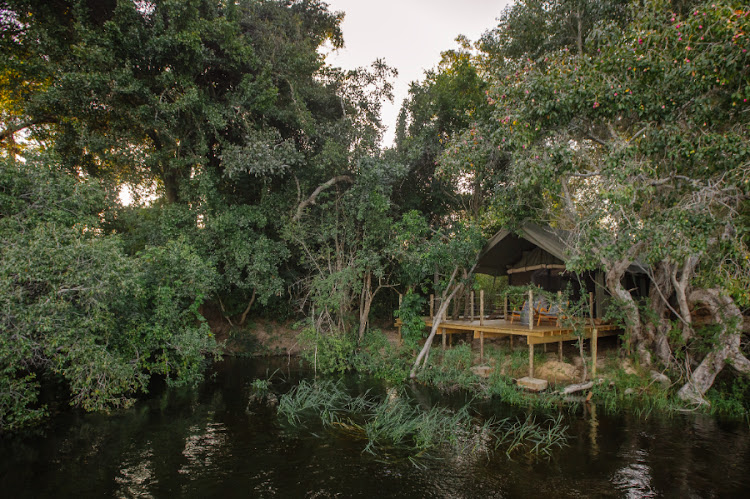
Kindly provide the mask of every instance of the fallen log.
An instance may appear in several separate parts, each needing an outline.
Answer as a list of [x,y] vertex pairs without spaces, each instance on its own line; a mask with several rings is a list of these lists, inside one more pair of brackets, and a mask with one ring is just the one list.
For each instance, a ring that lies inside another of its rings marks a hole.
[[567,386],[562,393],[566,395],[574,393],[581,391],[587,390],[593,387],[594,384],[592,380],[591,382],[575,384]]

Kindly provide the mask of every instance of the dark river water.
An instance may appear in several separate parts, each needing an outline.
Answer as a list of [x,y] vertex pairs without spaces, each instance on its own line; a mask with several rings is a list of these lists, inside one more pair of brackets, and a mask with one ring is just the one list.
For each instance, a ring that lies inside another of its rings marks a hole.
[[[502,452],[476,456],[449,456],[413,464],[406,460],[378,457],[362,452],[364,443],[333,432],[290,432],[280,425],[272,411],[246,412],[251,381],[279,368],[286,371],[290,384],[304,376],[293,359],[290,368],[285,360],[234,359],[216,365],[214,376],[197,389],[160,390],[128,410],[109,415],[66,412],[56,417],[51,425],[40,433],[0,438],[0,497],[226,497],[471,497],[750,497],[750,433],[746,422],[723,422],[710,417],[692,415],[652,416],[646,419],[630,415],[607,416],[602,410],[581,409],[565,416],[570,435],[569,446],[555,452],[549,462],[518,456],[511,460]],[[497,403],[484,409],[505,416],[524,412]],[[422,397],[435,397],[426,390]]]

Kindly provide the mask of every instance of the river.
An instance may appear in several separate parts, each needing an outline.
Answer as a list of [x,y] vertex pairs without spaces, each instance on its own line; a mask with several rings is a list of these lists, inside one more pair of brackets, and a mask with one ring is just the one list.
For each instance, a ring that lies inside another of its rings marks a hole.
[[[279,369],[291,384],[310,374],[284,359],[231,359],[215,365],[211,378],[195,389],[157,389],[129,409],[109,415],[62,411],[45,429],[0,439],[0,487],[3,497],[197,497],[280,497],[284,498],[373,497],[728,497],[750,495],[750,432],[746,421],[720,421],[712,417],[692,414],[636,416],[631,414],[607,415],[599,408],[581,408],[566,415],[570,436],[567,447],[554,452],[550,460],[540,460],[520,455],[511,459],[503,452],[470,456],[449,456],[417,463],[363,453],[363,443],[342,434],[315,431],[288,433],[270,410],[248,412],[249,383]],[[496,401],[483,410],[507,414],[523,413]],[[349,379],[355,386],[370,387],[368,382]],[[425,388],[426,398],[436,396]]]

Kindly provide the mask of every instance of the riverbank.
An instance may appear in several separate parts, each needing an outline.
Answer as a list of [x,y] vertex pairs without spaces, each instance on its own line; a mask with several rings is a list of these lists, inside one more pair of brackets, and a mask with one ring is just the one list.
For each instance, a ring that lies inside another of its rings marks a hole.
[[[480,359],[479,347],[470,342],[460,341],[444,350],[438,345],[433,346],[428,367],[420,372],[416,381],[435,387],[447,393],[462,389],[469,390],[481,397],[497,397],[513,405],[546,407],[571,403],[596,404],[611,412],[627,410],[646,416],[656,410],[670,413],[691,410],[735,418],[748,418],[747,392],[742,381],[725,376],[709,394],[711,407],[688,407],[674,396],[680,385],[672,382],[664,373],[642,368],[624,355],[616,337],[600,340],[597,356],[597,372],[593,374],[589,348],[585,348],[583,358],[577,344],[569,343],[564,345],[562,356],[552,347],[548,353],[541,349],[534,355],[535,378],[544,382],[543,389],[534,394],[518,382],[527,376],[529,359],[526,345],[518,341],[512,344],[505,338],[488,339],[485,343],[484,358]],[[394,386],[405,384],[416,353],[416,346],[403,345],[395,329],[387,327],[370,331],[358,349],[351,339],[310,335],[293,322],[277,322],[259,319],[242,328],[224,327],[216,337],[226,341],[228,355],[236,356],[281,356],[294,357],[309,363],[318,374],[329,374],[353,371],[382,380]],[[583,384],[573,395],[563,393],[566,387]]]

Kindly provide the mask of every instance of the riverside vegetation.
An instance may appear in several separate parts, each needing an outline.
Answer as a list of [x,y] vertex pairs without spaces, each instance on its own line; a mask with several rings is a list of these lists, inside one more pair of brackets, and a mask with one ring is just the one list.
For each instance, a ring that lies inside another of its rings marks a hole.
[[[383,147],[380,106],[392,96],[393,69],[381,60],[352,71],[327,65],[324,48],[342,48],[342,15],[318,0],[173,1],[3,0],[0,4],[0,311],[0,432],[13,431],[42,422],[50,411],[44,395],[51,386],[63,390],[68,404],[89,411],[110,411],[129,406],[159,378],[176,385],[198,383],[207,364],[221,355],[226,340],[239,341],[254,320],[300,320],[302,354],[319,373],[366,372],[397,385],[410,378],[439,385],[482,387],[514,403],[556,406],[559,395],[532,397],[517,391],[511,381],[524,362],[516,352],[488,351],[496,368],[489,380],[479,379],[467,369],[474,361],[465,346],[438,353],[430,349],[436,326],[423,344],[419,316],[430,294],[440,299],[436,317],[482,278],[474,274],[477,253],[498,229],[516,230],[528,221],[568,230],[571,235],[565,270],[576,274],[600,270],[615,305],[611,319],[623,328],[623,342],[594,381],[593,400],[613,409],[633,404],[643,412],[672,406],[746,417],[750,399],[745,318],[750,302],[749,200],[750,162],[750,10],[740,1],[518,0],[499,13],[497,25],[474,42],[462,37],[410,91],[401,108],[393,147]],[[390,345],[372,324],[391,320],[400,293],[403,346]],[[633,262],[647,269],[649,293],[640,297],[622,279]],[[350,426],[368,424],[352,414]]]

